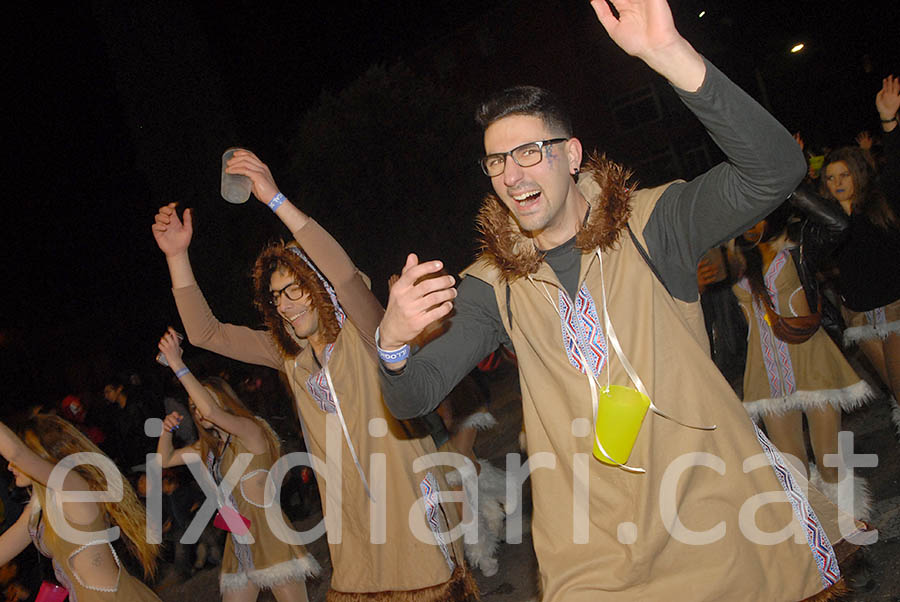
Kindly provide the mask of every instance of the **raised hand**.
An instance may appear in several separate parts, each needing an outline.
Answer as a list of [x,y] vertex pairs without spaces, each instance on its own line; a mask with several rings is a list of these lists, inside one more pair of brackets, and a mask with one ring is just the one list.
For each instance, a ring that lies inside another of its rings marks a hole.
[[671,11],[666,0],[609,0],[619,14],[617,19],[606,0],[591,0],[591,4],[599,20],[613,41],[630,55],[638,57],[677,87],[689,91],[697,91],[704,81],[706,68],[702,58],[680,34],[675,27]]
[[182,351],[179,338],[175,330],[170,326],[160,340],[158,347],[165,356],[170,368],[176,372],[185,366],[182,360]]
[[164,418],[163,422],[163,426],[164,432],[172,432],[178,429],[184,417],[177,411],[173,411]]
[[156,215],[152,229],[154,237],[159,247],[168,258],[184,253],[188,248],[192,237],[192,210],[187,208],[184,212],[184,222],[179,218],[176,211],[177,203],[173,202],[160,208]]
[[380,346],[384,349],[396,349],[414,339],[426,326],[450,313],[457,291],[453,286],[456,280],[451,276],[427,277],[440,271],[444,265],[439,261],[419,262],[416,254],[410,254],[399,278],[391,287],[388,305],[380,326]]
[[616,18],[605,0],[592,0],[591,3],[599,20],[613,41],[630,55],[642,58],[649,53],[661,50],[681,40],[680,36],[675,27],[670,8],[665,0],[616,0],[612,2],[620,16]]
[[859,148],[865,150],[870,150],[873,144],[873,139],[868,131],[862,131],[856,136],[855,140]]
[[888,77],[884,78],[882,89],[876,94],[876,107],[882,120],[888,120],[897,117],[898,109],[900,109],[900,79],[890,74]]
[[279,192],[278,188],[268,167],[253,153],[246,150],[240,149],[235,151],[233,157],[227,162],[225,172],[231,174],[245,175],[252,181],[252,192],[259,201],[266,204]]

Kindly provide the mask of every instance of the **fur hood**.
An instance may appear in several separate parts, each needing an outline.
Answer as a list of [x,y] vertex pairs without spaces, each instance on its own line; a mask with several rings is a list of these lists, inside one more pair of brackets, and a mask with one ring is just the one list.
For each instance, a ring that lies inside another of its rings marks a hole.
[[[588,219],[576,236],[576,247],[585,252],[592,252],[596,249],[606,250],[616,244],[631,214],[630,196],[636,185],[629,170],[603,156],[594,154],[586,162],[581,172],[578,187],[590,206]],[[544,254],[535,247],[532,237],[521,229],[506,207],[495,194],[489,194],[483,203],[477,218],[477,227],[480,234],[480,251],[479,256],[498,269],[507,282],[535,273],[543,260]]]

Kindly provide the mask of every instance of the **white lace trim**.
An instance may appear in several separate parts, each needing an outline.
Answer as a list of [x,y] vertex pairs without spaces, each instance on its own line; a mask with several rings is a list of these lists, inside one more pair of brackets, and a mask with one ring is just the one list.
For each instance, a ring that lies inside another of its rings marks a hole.
[[[73,575],[80,586],[88,590],[102,592],[114,593],[118,591],[122,569],[121,563],[117,554],[111,543],[106,540],[93,540],[81,546],[70,554],[67,559],[67,563]],[[91,586],[85,583],[78,574],[72,564],[72,559],[89,547],[102,544],[107,544],[117,565],[118,570],[115,587],[110,588],[95,586]]]
[[[272,506],[275,502],[275,486],[271,479],[267,479],[264,494],[264,499],[270,499],[269,504],[259,504],[250,499],[247,495],[244,489],[244,481],[254,476],[259,473],[268,473],[269,471],[265,469],[256,469],[245,474],[240,478],[239,483],[240,492],[244,500],[248,503],[259,508],[267,508]],[[271,491],[271,495],[268,493]]]

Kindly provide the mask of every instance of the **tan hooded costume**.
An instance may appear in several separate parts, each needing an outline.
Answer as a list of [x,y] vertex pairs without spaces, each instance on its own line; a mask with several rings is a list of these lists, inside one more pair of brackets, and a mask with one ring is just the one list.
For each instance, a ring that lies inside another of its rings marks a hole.
[[[545,602],[615,600],[802,600],[826,591],[828,596],[844,587],[830,541],[781,456],[753,425],[730,387],[708,357],[695,324],[685,317],[697,313],[688,305],[672,299],[624,230],[628,223],[638,238],[665,187],[629,192],[625,170],[603,159],[593,159],[582,174],[578,185],[591,207],[588,220],[575,240],[582,253],[578,299],[570,299],[553,271],[497,198],[487,198],[479,217],[484,246],[481,258],[464,272],[493,286],[503,325],[513,343],[518,360],[528,452],[533,462],[542,457],[553,468],[533,468],[533,533]],[[691,425],[718,425],[714,431],[694,430],[648,411],[627,464],[647,471],[639,475],[593,459],[591,384],[586,370],[594,371],[598,382],[634,386],[609,342],[607,329],[592,328],[603,323],[601,277],[605,286],[609,316],[623,349],[657,407]],[[782,530],[787,533],[772,545],[758,543],[761,536]],[[769,502],[755,507],[762,492],[773,492]],[[829,536],[837,540],[836,530],[829,524]]]

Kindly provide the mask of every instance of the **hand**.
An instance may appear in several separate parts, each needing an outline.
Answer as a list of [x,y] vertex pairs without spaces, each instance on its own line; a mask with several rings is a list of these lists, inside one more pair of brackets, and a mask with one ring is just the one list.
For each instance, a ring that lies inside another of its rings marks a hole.
[[154,237],[159,247],[168,258],[185,252],[188,248],[192,237],[192,210],[187,208],[184,212],[184,222],[179,219],[176,211],[177,203],[173,202],[160,208],[156,215],[152,229]]
[[882,120],[890,119],[896,116],[900,107],[900,79],[890,75],[884,79],[882,89],[876,94],[876,107]]
[[719,273],[719,267],[706,259],[702,259],[699,263],[697,273],[698,288],[701,293],[711,284],[717,282]]
[[184,363],[182,360],[182,351],[179,339],[175,330],[170,326],[161,339],[158,346],[160,350],[165,356],[170,368],[175,372],[184,367]]
[[613,41],[630,55],[643,58],[652,52],[661,50],[683,39],[675,27],[670,8],[665,0],[616,0],[612,2],[620,16],[617,20],[605,0],[592,0],[591,4],[599,20]]
[[227,161],[225,172],[231,174],[245,175],[252,181],[252,192],[257,199],[264,204],[268,203],[279,191],[268,167],[253,153],[246,150],[240,149],[235,151],[233,157]]
[[164,432],[173,432],[179,428],[182,421],[183,417],[179,412],[175,411],[167,415],[163,421],[163,428]]
[[380,326],[380,346],[384,349],[396,349],[414,339],[426,326],[450,313],[457,291],[453,286],[456,280],[450,275],[422,279],[422,277],[439,272],[443,266],[440,261],[419,262],[416,254],[410,254],[399,278],[390,290],[389,302]]
[[702,58],[680,34],[675,27],[671,11],[666,0],[610,0],[620,16],[616,18],[606,0],[590,0],[599,20],[613,41],[630,55],[640,58],[649,66],[675,86],[686,91],[697,91],[706,77],[706,66]]
[[857,135],[855,139],[860,149],[866,150],[870,150],[873,144],[873,140],[871,136],[868,131],[862,131]]

